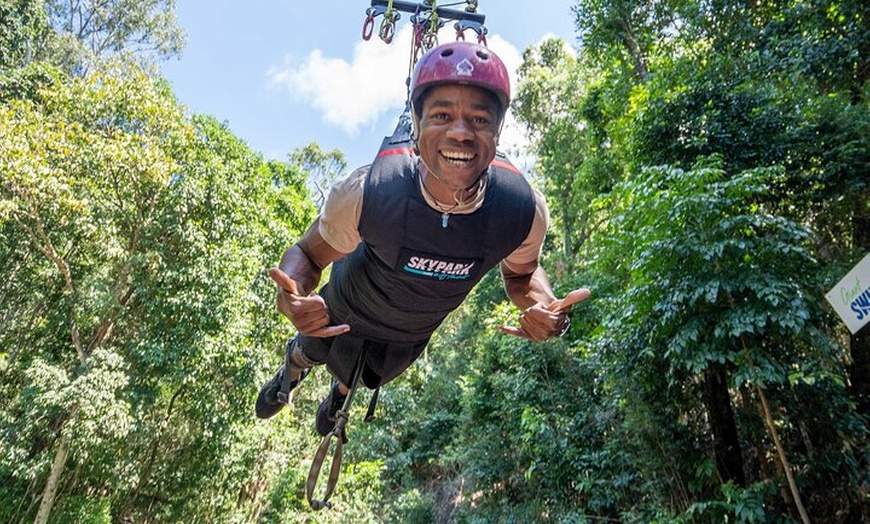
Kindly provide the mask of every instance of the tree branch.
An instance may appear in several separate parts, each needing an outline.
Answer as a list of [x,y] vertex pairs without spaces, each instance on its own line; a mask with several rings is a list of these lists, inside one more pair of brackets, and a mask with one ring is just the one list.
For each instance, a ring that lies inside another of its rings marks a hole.
[[[57,252],[51,240],[46,233],[43,226],[37,209],[32,207],[29,214],[34,224],[36,230],[34,231],[17,216],[13,214],[14,219],[20,224],[25,232],[30,238],[36,248],[54,263],[63,276],[64,280],[64,290],[67,295],[72,297],[74,290],[70,269],[68,265]],[[76,323],[74,304],[70,310],[71,338],[81,364],[86,363],[86,357]]]

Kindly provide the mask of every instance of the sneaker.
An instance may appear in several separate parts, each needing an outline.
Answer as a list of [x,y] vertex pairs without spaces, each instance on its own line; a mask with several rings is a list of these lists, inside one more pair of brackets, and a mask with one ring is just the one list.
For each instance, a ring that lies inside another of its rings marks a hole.
[[266,419],[271,418],[281,410],[285,404],[289,404],[290,400],[290,393],[309,373],[311,369],[302,369],[298,378],[296,381],[290,382],[288,391],[282,392],[281,390],[285,372],[285,367],[283,364],[274,377],[263,386],[260,391],[255,406],[255,410],[257,418]]
[[336,415],[343,405],[347,395],[342,395],[339,391],[339,382],[333,379],[332,387],[330,393],[322,402],[318,409],[316,416],[316,428],[319,435],[326,436],[334,429],[336,420]]

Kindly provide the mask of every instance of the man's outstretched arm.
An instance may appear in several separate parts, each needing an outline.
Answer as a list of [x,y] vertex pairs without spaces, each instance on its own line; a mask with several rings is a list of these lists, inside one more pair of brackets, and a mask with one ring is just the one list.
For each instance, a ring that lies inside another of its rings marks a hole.
[[284,253],[278,267],[270,270],[270,276],[278,285],[277,305],[280,312],[289,318],[300,334],[311,336],[326,337],[335,336],[349,331],[350,327],[345,324],[329,326],[330,321],[328,309],[323,298],[313,293],[320,281],[323,269],[331,263],[344,257],[346,255],[331,247],[323,238],[319,232],[319,218],[312,225],[301,239]]
[[572,291],[564,299],[557,299],[553,292],[547,275],[543,268],[535,261],[521,266],[510,266],[503,262],[501,269],[507,295],[522,312],[518,320],[519,327],[503,325],[498,328],[500,332],[537,341],[542,341],[562,333],[569,322],[568,315],[572,305],[589,297],[591,293],[588,289],[582,288]]

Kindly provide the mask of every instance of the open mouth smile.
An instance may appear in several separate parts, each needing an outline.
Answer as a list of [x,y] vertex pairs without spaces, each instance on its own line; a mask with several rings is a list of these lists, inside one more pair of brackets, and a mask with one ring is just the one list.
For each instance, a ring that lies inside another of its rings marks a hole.
[[454,151],[441,151],[440,153],[442,158],[449,164],[458,167],[465,167],[476,157],[475,153]]

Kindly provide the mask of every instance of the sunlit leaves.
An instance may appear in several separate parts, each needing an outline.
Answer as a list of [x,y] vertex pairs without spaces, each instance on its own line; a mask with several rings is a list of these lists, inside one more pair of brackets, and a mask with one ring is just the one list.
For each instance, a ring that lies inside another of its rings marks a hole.
[[1,0],[0,5],[0,68],[17,67],[25,64],[33,55],[47,27],[47,18],[42,2],[35,0]]
[[13,400],[2,412],[3,473],[26,485],[43,479],[59,438],[69,446],[69,462],[77,473],[70,492],[88,493],[107,482],[114,486],[111,509],[140,513],[136,500],[139,495],[171,497],[158,511],[165,519],[224,514],[237,497],[212,483],[220,472],[228,484],[247,475],[246,465],[258,457],[241,428],[250,418],[249,395],[283,334],[271,302],[274,292],[263,272],[312,218],[299,169],[265,162],[213,118],[188,118],[164,87],[133,67],[101,70],[86,78],[39,84],[37,95],[0,105],[0,162],[1,258],[12,266],[0,294],[4,308],[0,337],[11,344],[4,356],[4,390]]
[[[682,368],[698,374],[711,362],[754,365],[759,358],[744,361],[739,358],[741,352],[759,349],[758,341],[767,338],[780,342],[808,336],[806,326],[815,312],[811,284],[801,277],[815,268],[807,229],[785,218],[765,212],[764,202],[769,180],[778,170],[752,170],[727,179],[721,170],[704,168],[688,171],[661,168],[647,170],[640,176],[622,183],[610,196],[615,219],[607,230],[608,243],[620,248],[630,263],[623,268],[630,283],[624,301],[629,315],[620,322],[646,332],[648,345],[662,347],[673,371]],[[764,346],[779,353],[772,358],[785,366],[800,354],[787,355],[792,343]],[[764,375],[781,383],[783,374]]]
[[165,58],[179,53],[184,44],[184,34],[177,24],[174,10],[175,0],[116,0],[96,2],[90,1],[50,0],[45,6],[49,21],[56,34],[50,41],[50,57],[71,73],[85,73],[93,66],[97,58],[105,59],[125,53],[145,63],[153,63],[159,58]]

